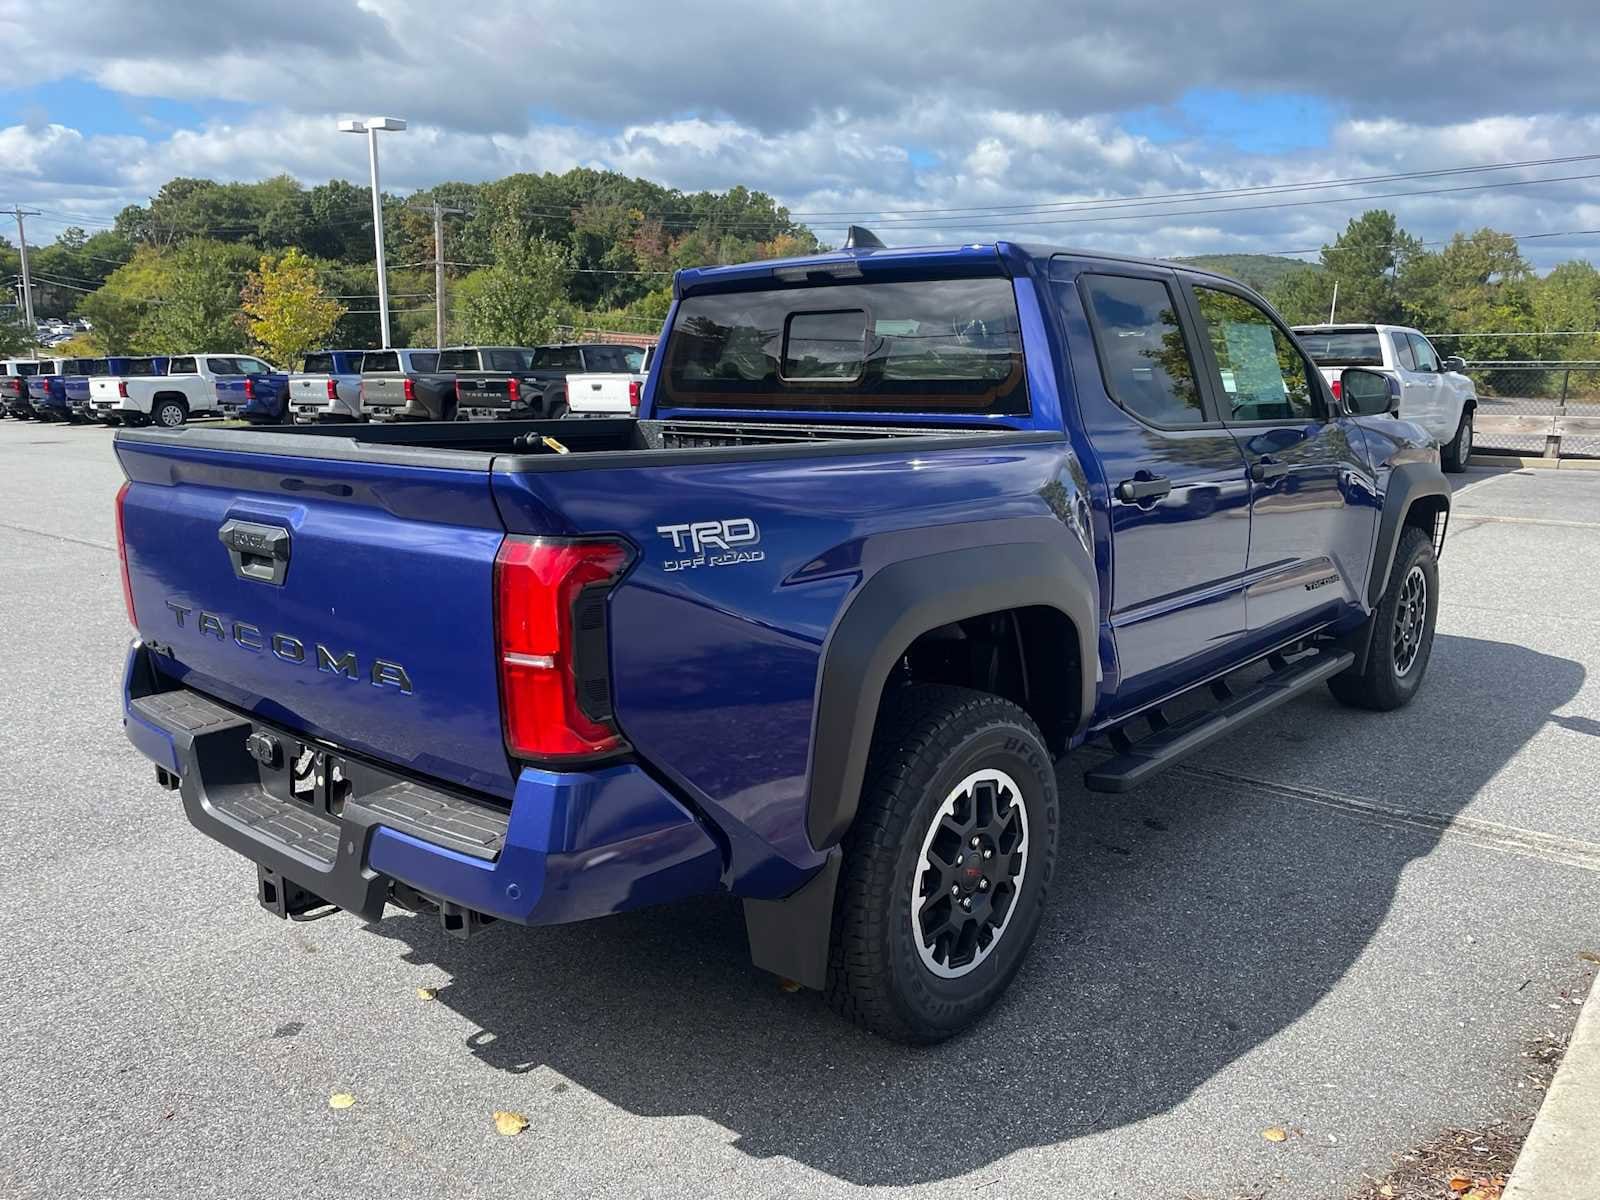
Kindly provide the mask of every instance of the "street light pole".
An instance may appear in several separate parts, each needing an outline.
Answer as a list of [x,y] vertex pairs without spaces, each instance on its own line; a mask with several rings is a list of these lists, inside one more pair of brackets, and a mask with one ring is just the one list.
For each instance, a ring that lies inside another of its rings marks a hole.
[[382,199],[378,164],[377,135],[379,131],[403,131],[406,127],[406,120],[390,117],[373,117],[363,120],[342,120],[338,127],[340,131],[367,134],[369,146],[369,158],[382,349],[391,347],[391,335],[383,224]]

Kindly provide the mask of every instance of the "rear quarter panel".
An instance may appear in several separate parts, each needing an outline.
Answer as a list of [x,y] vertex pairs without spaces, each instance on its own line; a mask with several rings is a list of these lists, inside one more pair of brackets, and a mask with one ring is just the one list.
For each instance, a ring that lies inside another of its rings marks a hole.
[[[1038,434],[1034,444],[908,452],[886,444],[877,452],[771,460],[525,473],[496,471],[495,494],[508,528],[538,535],[614,534],[631,541],[638,555],[610,602],[614,703],[620,727],[645,761],[662,773],[721,828],[729,840],[730,886],[743,895],[786,896],[822,861],[806,837],[805,806],[819,669],[830,633],[856,590],[886,564],[945,550],[1005,542],[1087,538],[1073,529],[1078,482],[1066,444],[1058,435]],[[676,545],[671,526],[746,517],[759,530],[759,542],[744,548],[751,556],[719,566]]]

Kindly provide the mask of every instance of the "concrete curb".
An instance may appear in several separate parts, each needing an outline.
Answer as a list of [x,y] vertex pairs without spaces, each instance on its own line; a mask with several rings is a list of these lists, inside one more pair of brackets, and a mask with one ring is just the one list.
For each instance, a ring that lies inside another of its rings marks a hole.
[[1600,1195],[1600,975],[1596,976],[1574,1029],[1566,1054],[1544,1099],[1503,1194],[1503,1200],[1593,1200]]
[[1600,469],[1600,459],[1560,458],[1521,455],[1509,453],[1475,453],[1469,457],[1468,466],[1533,468],[1538,469],[1593,470]]

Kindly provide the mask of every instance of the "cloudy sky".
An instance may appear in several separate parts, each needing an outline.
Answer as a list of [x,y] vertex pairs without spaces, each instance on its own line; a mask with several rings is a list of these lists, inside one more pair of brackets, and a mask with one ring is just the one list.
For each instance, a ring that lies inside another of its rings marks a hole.
[[[0,0],[0,39],[11,67],[0,95],[0,200],[45,210],[29,227],[45,240],[72,222],[94,228],[174,175],[253,180],[286,171],[308,182],[365,178],[364,144],[335,130],[337,117],[381,113],[407,117],[412,129],[383,139],[384,187],[393,191],[586,164],[647,176],[687,190],[743,184],[772,193],[831,241],[855,218],[894,244],[1006,237],[1162,254],[1315,249],[1365,206],[1385,205],[1427,240],[1486,225],[1530,237],[1522,247],[1541,266],[1599,250],[1600,210],[1600,24],[1592,2],[1436,0],[1318,5],[1272,0],[1201,4],[1180,0],[962,2],[654,0],[472,0],[472,4],[398,0]],[[1454,168],[1554,159],[1545,165],[1448,174]]]

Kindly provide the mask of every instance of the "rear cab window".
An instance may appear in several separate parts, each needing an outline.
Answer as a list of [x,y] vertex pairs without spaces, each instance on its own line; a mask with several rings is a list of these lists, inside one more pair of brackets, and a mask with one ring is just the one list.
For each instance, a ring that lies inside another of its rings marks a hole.
[[622,346],[583,347],[582,354],[585,371],[597,373],[632,373],[638,368],[634,365],[642,360],[642,352]]
[[409,370],[416,373],[426,373],[444,369],[440,366],[441,356],[438,352],[412,352],[409,357]]
[[195,357],[176,357],[170,360],[168,374],[173,375],[198,373],[197,363]]
[[325,353],[312,353],[306,355],[303,364],[303,373],[310,374],[333,374],[335,369],[333,355]]
[[400,371],[398,355],[392,351],[367,352],[363,359],[361,369],[362,374]]
[[532,355],[530,351],[514,349],[497,349],[482,352],[486,370],[513,373],[528,370]]
[[535,370],[555,370],[576,372],[584,369],[578,347],[539,347],[533,352],[530,369]]
[[1378,330],[1346,330],[1302,331],[1297,335],[1317,366],[1383,366],[1383,357]]
[[665,407],[964,414],[976,416],[1026,416],[1029,407],[1019,319],[1011,280],[997,277],[836,284],[692,295],[680,302],[664,357],[661,402]]
[[479,351],[475,349],[453,349],[444,351],[438,355],[438,369],[445,372],[466,372],[477,371],[481,368]]

